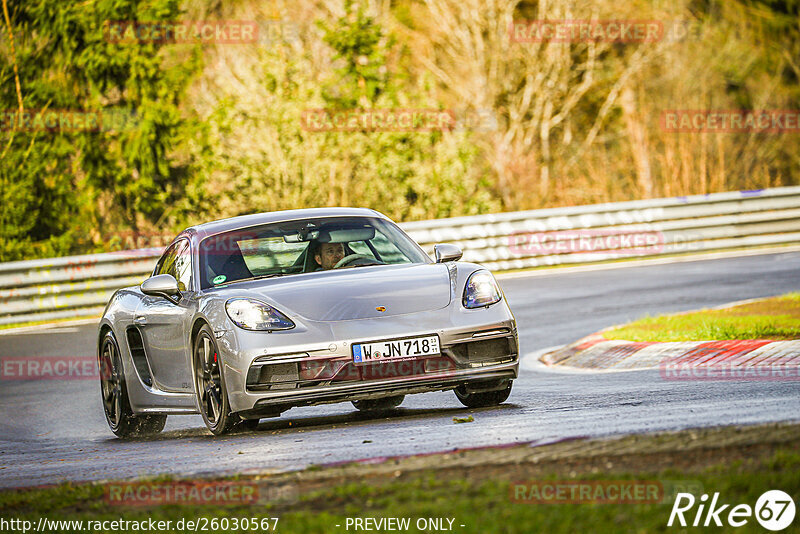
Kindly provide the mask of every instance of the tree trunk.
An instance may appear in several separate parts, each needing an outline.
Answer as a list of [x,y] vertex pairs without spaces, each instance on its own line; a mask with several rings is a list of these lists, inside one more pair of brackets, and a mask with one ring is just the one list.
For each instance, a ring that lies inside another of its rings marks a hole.
[[633,157],[635,162],[637,183],[642,198],[653,198],[653,188],[652,173],[649,158],[648,140],[646,130],[638,114],[634,91],[627,85],[622,91],[620,97],[620,105],[622,109],[627,132],[631,145]]

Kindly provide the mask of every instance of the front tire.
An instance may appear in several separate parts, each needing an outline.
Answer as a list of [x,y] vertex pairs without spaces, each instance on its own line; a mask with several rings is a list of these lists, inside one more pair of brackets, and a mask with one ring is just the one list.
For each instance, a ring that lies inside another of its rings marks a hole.
[[167,416],[158,414],[135,415],[132,410],[128,396],[123,366],[118,344],[112,331],[108,330],[101,340],[99,359],[99,364],[101,392],[105,416],[110,429],[117,436],[124,439],[150,436],[160,433],[166,424]]
[[494,406],[501,404],[509,397],[512,387],[512,382],[509,380],[507,388],[494,391],[472,393],[468,393],[465,385],[461,385],[454,390],[457,398],[463,405],[470,408],[474,408]]
[[[204,325],[198,333],[193,346],[193,357],[195,376],[195,387],[199,408],[205,424],[214,435],[223,435],[229,433],[237,427],[243,425],[243,421],[239,416],[231,411],[221,363],[221,359],[212,330],[208,325]],[[245,422],[244,427],[254,424]],[[256,427],[259,422],[255,420]]]

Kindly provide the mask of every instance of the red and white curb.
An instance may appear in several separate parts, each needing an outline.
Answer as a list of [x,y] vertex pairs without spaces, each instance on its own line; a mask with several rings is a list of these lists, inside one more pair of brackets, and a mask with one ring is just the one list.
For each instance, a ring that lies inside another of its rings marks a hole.
[[573,343],[542,355],[539,360],[546,365],[582,369],[609,370],[659,369],[664,379],[749,379],[800,380],[800,341],[742,340],[679,342],[633,342],[621,340],[608,340],[601,334],[592,334]]

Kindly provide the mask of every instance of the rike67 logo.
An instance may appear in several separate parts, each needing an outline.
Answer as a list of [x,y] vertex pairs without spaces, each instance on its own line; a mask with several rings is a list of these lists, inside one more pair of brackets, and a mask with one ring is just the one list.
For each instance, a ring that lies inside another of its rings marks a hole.
[[[788,494],[780,490],[769,490],[759,497],[754,508],[747,504],[739,504],[734,506],[720,501],[720,493],[714,493],[710,503],[708,494],[703,494],[698,501],[691,493],[677,493],[667,524],[668,527],[678,524],[683,527],[691,526],[696,527],[721,527],[725,524],[734,527],[740,527],[746,525],[754,516],[758,523],[764,528],[771,531],[781,531],[791,525],[795,517],[796,510],[794,501]],[[693,510],[697,503],[697,509]]]

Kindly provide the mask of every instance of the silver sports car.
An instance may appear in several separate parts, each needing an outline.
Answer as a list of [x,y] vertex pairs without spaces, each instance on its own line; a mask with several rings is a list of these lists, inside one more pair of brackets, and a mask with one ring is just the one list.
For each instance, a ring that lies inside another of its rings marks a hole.
[[199,414],[214,435],[256,426],[260,418],[276,417],[291,407],[349,401],[359,410],[385,410],[399,406],[406,394],[453,389],[460,402],[469,407],[497,405],[507,399],[518,372],[518,344],[516,322],[492,274],[478,265],[459,261],[462,251],[453,245],[436,245],[434,262],[412,239],[384,215],[369,209],[329,208],[255,214],[202,224],[182,231],[166,249],[149,278],[140,285],[119,290],[111,297],[99,325],[98,350],[104,411],[111,430],[121,438],[161,432],[169,414]]

